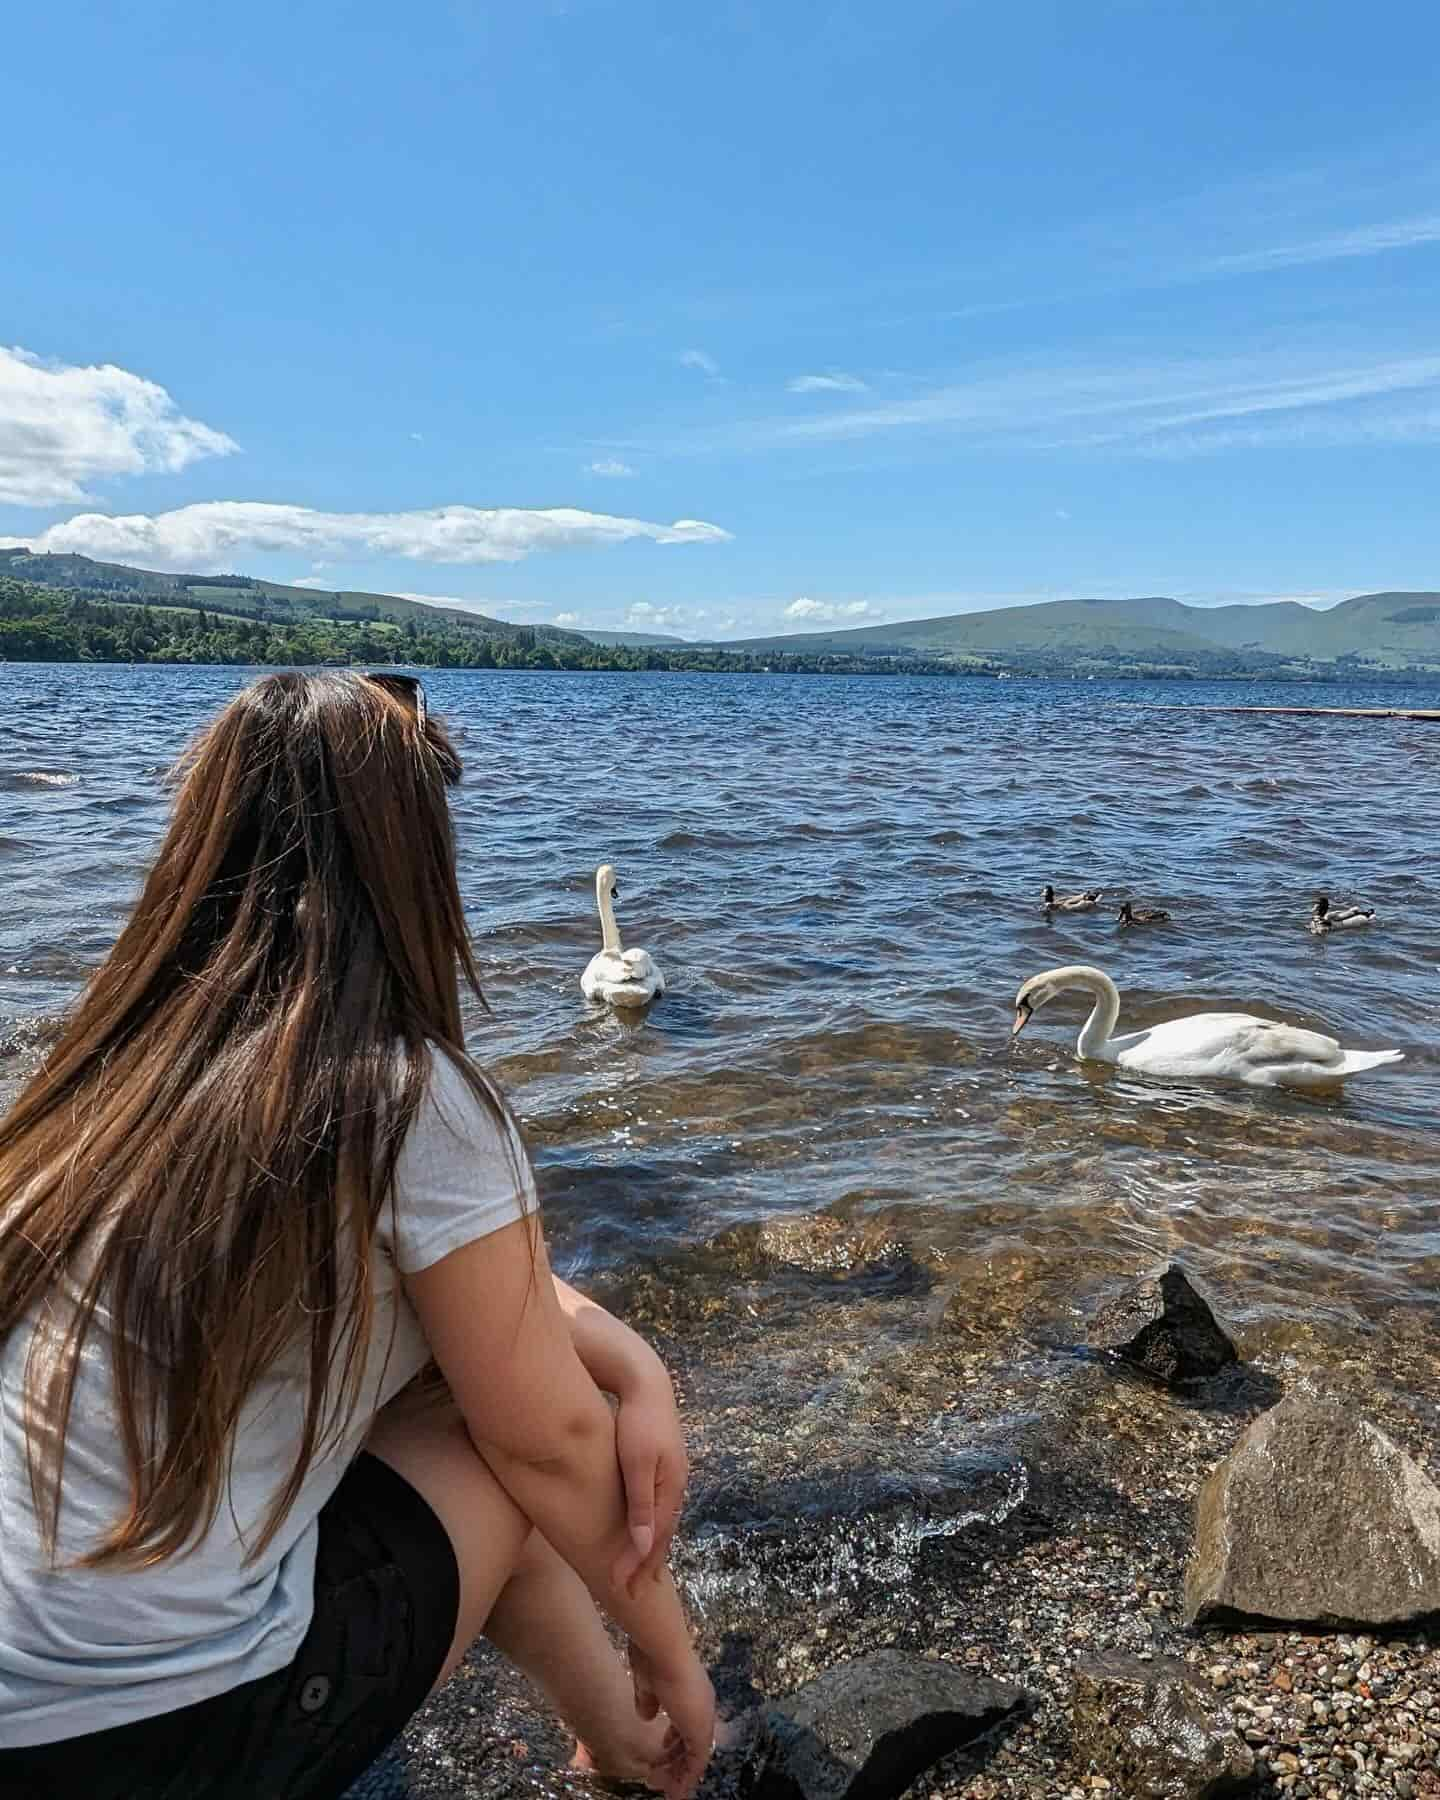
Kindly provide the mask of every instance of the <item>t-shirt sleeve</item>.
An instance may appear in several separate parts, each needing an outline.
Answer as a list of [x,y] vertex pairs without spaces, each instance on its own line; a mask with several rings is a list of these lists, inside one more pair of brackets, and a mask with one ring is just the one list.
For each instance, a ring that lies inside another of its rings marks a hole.
[[397,1163],[391,1251],[399,1272],[412,1275],[434,1264],[454,1250],[504,1227],[536,1209],[533,1169],[516,1130],[479,1101],[455,1063],[438,1049],[433,1056],[427,1091],[406,1138]]

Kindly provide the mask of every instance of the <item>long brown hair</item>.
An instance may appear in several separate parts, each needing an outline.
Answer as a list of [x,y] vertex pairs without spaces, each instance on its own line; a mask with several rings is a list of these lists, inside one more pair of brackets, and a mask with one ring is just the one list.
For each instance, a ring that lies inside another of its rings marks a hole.
[[353,1411],[373,1330],[368,1255],[406,1132],[423,1097],[433,1045],[450,1055],[497,1116],[504,1104],[464,1053],[458,979],[480,992],[459,895],[446,787],[460,778],[460,760],[440,724],[422,720],[401,685],[347,672],[274,674],[243,690],[199,736],[182,762],[173,818],[133,914],[42,1067],[0,1123],[0,1338],[63,1285],[74,1305],[40,1305],[25,1377],[31,1485],[47,1541],[57,1537],[65,1441],[83,1346],[99,1303],[110,1311],[119,1438],[130,1472],[129,1508],[84,1562],[161,1562],[210,1525],[226,1492],[233,1435],[246,1399],[283,1353],[297,1348],[308,1374],[300,1447],[250,1555],[270,1541],[297,1496],[308,1467]]

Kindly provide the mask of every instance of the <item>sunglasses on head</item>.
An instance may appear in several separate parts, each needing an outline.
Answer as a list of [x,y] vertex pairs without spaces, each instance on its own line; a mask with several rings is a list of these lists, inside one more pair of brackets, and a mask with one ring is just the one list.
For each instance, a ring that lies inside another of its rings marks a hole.
[[392,673],[367,673],[365,678],[385,691],[409,703],[415,711],[419,728],[424,731],[428,718],[427,698],[422,684],[416,676]]

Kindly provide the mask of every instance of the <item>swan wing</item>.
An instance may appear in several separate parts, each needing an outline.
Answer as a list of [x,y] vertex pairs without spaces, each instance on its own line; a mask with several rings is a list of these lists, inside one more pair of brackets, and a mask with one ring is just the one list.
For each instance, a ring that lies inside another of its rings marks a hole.
[[1347,1052],[1334,1037],[1251,1015],[1215,1013],[1174,1020],[1116,1042],[1116,1063],[1143,1072],[1190,1077],[1226,1077],[1266,1086],[1303,1086],[1328,1084],[1381,1062],[1399,1060],[1399,1052]]
[[621,1006],[642,1006],[664,992],[664,982],[657,965],[644,949],[630,949],[617,953],[601,951],[594,956],[581,977],[581,989],[587,998]]

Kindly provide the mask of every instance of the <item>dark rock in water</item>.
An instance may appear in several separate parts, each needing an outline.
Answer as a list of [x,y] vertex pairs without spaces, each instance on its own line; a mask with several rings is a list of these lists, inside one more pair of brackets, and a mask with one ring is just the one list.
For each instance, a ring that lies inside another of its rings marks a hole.
[[1091,1347],[1106,1350],[1171,1387],[1209,1377],[1238,1360],[1236,1346],[1217,1321],[1211,1308],[1177,1263],[1138,1282],[1100,1310],[1091,1322],[1087,1339]]
[[1020,1714],[1028,1702],[1023,1690],[946,1663],[918,1658],[896,1651],[885,1651],[834,1667],[770,1710],[765,1721],[769,1747],[750,1800],[895,1800],[921,1773],[952,1751],[974,1742]]
[[1306,1624],[1400,1626],[1440,1611],[1440,1490],[1405,1452],[1338,1397],[1291,1396],[1253,1422],[1202,1488],[1197,1502],[1195,1547],[1186,1573],[1185,1617],[1193,1625],[1237,1617]]
[[1254,1754],[1216,1710],[1210,1697],[1184,1662],[1172,1657],[1147,1662],[1119,1654],[1109,1654],[1077,1666],[1074,1678],[1072,1744],[1078,1762],[1089,1760],[1096,1772],[1107,1778],[1120,1800],[1214,1800],[1248,1791],[1254,1783]]

